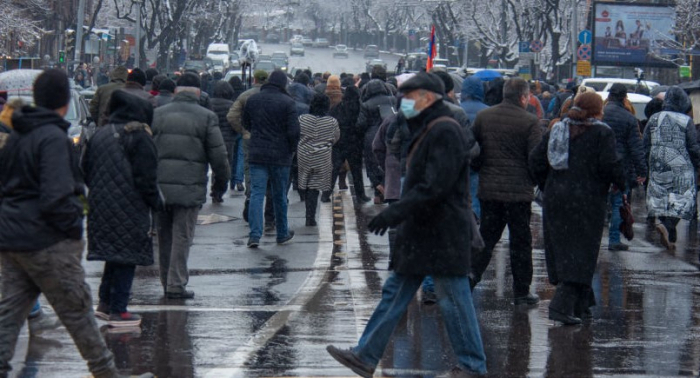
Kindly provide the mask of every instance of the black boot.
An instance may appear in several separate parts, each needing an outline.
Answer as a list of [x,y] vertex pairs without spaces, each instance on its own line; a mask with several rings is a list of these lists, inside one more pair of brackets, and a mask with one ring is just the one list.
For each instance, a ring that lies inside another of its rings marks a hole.
[[248,215],[250,199],[246,197],[244,205],[243,213],[242,215],[245,222],[248,222]]
[[317,207],[319,194],[319,190],[306,190],[306,199],[305,203],[306,207],[306,227],[313,227],[317,226],[317,222],[316,222],[315,218]]
[[331,197],[332,191],[324,191],[321,197],[321,202],[322,202],[326,203],[331,202]]
[[298,191],[299,197],[301,202],[304,202],[306,198],[306,194],[307,190],[303,189],[298,189]]

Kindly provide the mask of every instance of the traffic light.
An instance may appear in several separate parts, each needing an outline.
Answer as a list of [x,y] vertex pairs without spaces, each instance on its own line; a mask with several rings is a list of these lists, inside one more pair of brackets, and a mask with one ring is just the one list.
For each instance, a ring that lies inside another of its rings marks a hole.
[[61,51],[63,50],[59,51],[59,55],[58,59],[59,63],[65,63],[65,51]]
[[65,35],[65,44],[66,48],[65,51],[69,54],[67,55],[72,56],[75,49],[75,31],[73,30],[66,30]]

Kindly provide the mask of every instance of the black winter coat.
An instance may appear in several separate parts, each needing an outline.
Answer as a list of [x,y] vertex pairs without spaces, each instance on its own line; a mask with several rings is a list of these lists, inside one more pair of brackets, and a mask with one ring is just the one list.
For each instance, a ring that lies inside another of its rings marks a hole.
[[570,141],[568,170],[553,170],[548,162],[547,153],[549,142],[549,132],[544,136],[540,144],[529,155],[529,168],[538,185],[544,192],[544,213],[543,211],[546,263],[550,282],[554,285],[560,282],[578,283],[590,285],[596,266],[605,220],[608,192],[611,184],[615,184],[624,189],[625,185],[622,165],[614,150],[615,138],[611,129],[603,124],[595,124],[582,134]]
[[[471,132],[450,121],[440,121],[429,131],[415,151],[405,179],[401,199],[384,210],[390,226],[398,226],[395,247],[392,251],[390,268],[401,274],[446,276],[465,275],[470,271],[471,234],[470,222],[471,212],[469,200],[469,151],[474,142]],[[412,146],[431,121],[443,116],[451,117],[451,110],[441,102],[437,102],[409,122],[413,137]]]
[[362,150],[363,136],[364,134],[358,127],[357,121],[359,116],[361,103],[360,102],[360,90],[355,86],[346,88],[341,103],[331,109],[329,115],[333,117],[338,121],[341,133],[340,139],[333,148],[345,151],[355,151],[359,154]]
[[0,251],[37,251],[42,250],[67,239],[81,240],[83,227],[83,206],[78,196],[85,193],[78,167],[77,156],[73,153],[71,143],[67,136],[67,129],[71,125],[54,111],[38,107],[26,106],[13,112],[12,121],[14,129],[0,150],[0,181],[1,185],[0,222]]
[[[133,265],[153,265],[153,247],[150,233],[152,225],[151,211],[158,207],[160,200],[157,182],[157,151],[146,122],[149,117],[142,117],[138,115],[149,114],[152,119],[153,108],[145,100],[115,92],[112,102],[121,95],[121,111],[111,112],[110,122],[97,130],[86,146],[82,164],[86,182],[89,189],[88,238],[88,254],[87,259]],[[114,117],[121,113],[123,117]]]
[[629,111],[625,109],[622,103],[615,101],[611,101],[604,107],[604,115],[603,122],[609,125],[615,134],[616,142],[616,151],[620,156],[628,182],[633,182],[638,177],[647,177],[647,165],[644,158],[644,149],[637,119]]
[[260,93],[255,94],[248,99],[245,106],[243,116],[243,126],[252,133],[249,146],[248,162],[252,164],[291,166],[293,157],[300,137],[300,130],[295,101],[282,89],[272,84],[265,84],[261,89]]
[[233,147],[238,134],[233,129],[226,117],[233,104],[233,101],[222,98],[210,98],[210,109],[217,115],[220,129],[227,150]]
[[[362,103],[358,120],[357,127],[363,134],[372,129],[374,134],[377,128],[381,125],[382,119],[380,109],[389,106],[396,107],[396,99],[387,88],[384,82],[377,79],[372,79],[367,85],[363,91]],[[375,135],[372,134],[372,141]]]

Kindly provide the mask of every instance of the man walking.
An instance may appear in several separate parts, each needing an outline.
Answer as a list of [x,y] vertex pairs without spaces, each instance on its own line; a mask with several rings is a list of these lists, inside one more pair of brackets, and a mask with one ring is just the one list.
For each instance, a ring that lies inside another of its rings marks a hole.
[[110,83],[104,85],[97,88],[94,96],[91,100],[89,106],[90,113],[97,126],[104,126],[108,121],[108,109],[109,101],[113,92],[124,87],[128,76],[128,70],[123,66],[116,66],[110,74]]
[[[486,360],[477,320],[468,283],[471,238],[468,176],[469,172],[469,151],[474,142],[470,131],[461,127],[451,116],[451,112],[441,99],[445,86],[435,74],[419,73],[399,87],[402,93],[401,110],[407,120],[414,141],[407,157],[407,171],[401,199],[395,202],[372,220],[367,229],[382,235],[391,227],[398,227],[391,266],[393,271],[384,283],[381,300],[370,319],[356,347],[344,351],[329,345],[326,350],[339,362],[363,377],[371,377],[382,356],[392,334],[426,275],[433,275],[439,303],[449,338],[459,364],[447,376],[463,376],[486,373]],[[437,224],[441,227],[425,226]]]
[[194,229],[199,210],[206,200],[209,164],[214,172],[213,191],[225,194],[230,176],[230,171],[226,149],[218,124],[218,118],[215,113],[199,105],[200,81],[196,74],[186,73],[179,78],[176,93],[171,103],[156,109],[154,113],[153,130],[154,139],[158,152],[158,182],[165,199],[166,209],[158,215],[158,233],[160,277],[167,299],[190,299],[194,297],[194,292],[185,289],[189,278],[187,263],[191,244],[194,236]]
[[[635,182],[643,184],[647,175],[647,165],[645,161],[642,140],[637,119],[625,108],[623,103],[627,97],[627,89],[624,84],[616,83],[610,89],[607,104],[604,109],[603,122],[609,125],[615,133],[617,154],[621,157],[628,184]],[[611,191],[609,197],[611,208],[608,249],[612,251],[625,251],[629,249],[628,245],[621,242],[620,233],[620,225],[622,221],[619,210],[622,205],[623,195],[629,194],[629,188],[624,191],[616,190]]]
[[[95,321],[90,291],[81,262],[84,243],[82,239],[83,227],[83,207],[79,198],[84,191],[66,133],[70,124],[64,119],[70,99],[70,84],[67,75],[62,70],[48,70],[37,77],[32,90],[36,107],[24,106],[13,114],[14,131],[7,137],[3,135],[0,152],[0,181],[2,185],[0,212],[0,257],[2,289],[2,299],[0,303],[0,377],[7,377],[21,326],[32,310],[40,293],[44,294],[67,329],[95,378],[109,378],[120,377],[116,369],[112,353],[108,350]],[[140,377],[153,377],[150,373]]]
[[478,195],[481,205],[481,220],[480,231],[485,243],[485,248],[483,252],[473,257],[472,274],[472,287],[479,282],[490,261],[494,248],[507,225],[509,230],[511,269],[513,276],[514,305],[537,303],[540,299],[529,291],[533,273],[532,262],[532,239],[530,227],[531,203],[534,198],[534,185],[528,173],[528,155],[538,144],[542,136],[537,117],[529,113],[525,110],[529,102],[529,85],[525,80],[517,78],[505,82],[503,92],[503,102],[490,108],[482,110],[477,114],[473,130],[475,138],[482,150],[477,165],[479,169],[479,186]]
[[300,136],[300,129],[295,102],[286,90],[287,76],[280,70],[276,70],[270,76],[267,83],[261,87],[260,93],[251,96],[246,102],[243,114],[243,125],[251,134],[248,157],[251,179],[251,195],[248,219],[251,228],[248,248],[258,248],[263,230],[263,204],[268,180],[270,181],[274,208],[278,244],[287,244],[294,236],[294,231],[288,229],[287,214],[287,191],[292,161]]

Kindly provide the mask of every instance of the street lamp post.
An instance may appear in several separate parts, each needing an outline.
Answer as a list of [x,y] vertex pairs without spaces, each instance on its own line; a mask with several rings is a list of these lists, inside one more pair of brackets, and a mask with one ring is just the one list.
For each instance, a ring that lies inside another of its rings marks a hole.
[[141,7],[143,3],[143,0],[132,0],[136,7],[136,21],[135,50],[136,48],[135,55],[135,67],[140,68],[140,62],[141,32]]
[[81,52],[83,40],[83,29],[85,14],[85,0],[79,0],[78,11],[76,34],[75,45],[75,50],[74,61],[81,63]]

